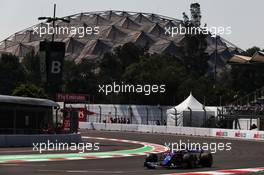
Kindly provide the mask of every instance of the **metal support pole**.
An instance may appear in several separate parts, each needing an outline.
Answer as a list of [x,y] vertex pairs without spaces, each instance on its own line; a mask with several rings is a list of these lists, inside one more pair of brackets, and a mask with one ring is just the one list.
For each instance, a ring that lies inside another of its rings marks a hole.
[[[55,29],[55,25],[56,11],[56,4],[54,4],[54,8],[53,19],[54,19],[52,24],[53,26],[54,31]],[[53,31],[52,38],[52,42],[54,42],[55,31],[54,33]]]
[[17,111],[17,107],[15,107],[14,110],[14,115],[13,128],[13,134],[16,134],[16,125]]
[[146,117],[147,122],[146,120],[147,124],[146,122],[147,126],[149,123],[149,112],[148,107],[146,107],[147,119]]
[[117,110],[116,106],[114,106],[115,112],[115,118],[117,118]]
[[160,116],[161,114],[160,119],[161,117],[161,123],[160,121],[161,125],[164,125],[163,118],[163,112],[162,107],[159,107],[160,111]]
[[102,110],[100,104],[99,106],[99,123],[101,123],[101,116],[102,118],[101,114]]
[[177,126],[178,125],[177,120],[178,120],[177,115],[177,110],[178,109],[174,108],[175,112],[175,126]]
[[217,48],[218,50],[217,45],[218,47],[217,41],[218,37],[216,34],[215,41],[215,58],[214,62],[215,60],[214,71],[214,89],[216,87],[217,79],[217,57],[218,53]]
[[250,119],[250,123],[249,128],[246,129],[251,130],[252,122],[252,113],[251,111]]
[[190,110],[190,126],[192,126],[192,111],[190,107],[187,108]]
[[203,106],[204,114],[204,127],[207,127],[206,123],[207,119],[207,116],[205,106]]
[[132,109],[130,105],[129,108],[130,118],[130,122],[132,125],[132,117],[133,113],[132,115]]

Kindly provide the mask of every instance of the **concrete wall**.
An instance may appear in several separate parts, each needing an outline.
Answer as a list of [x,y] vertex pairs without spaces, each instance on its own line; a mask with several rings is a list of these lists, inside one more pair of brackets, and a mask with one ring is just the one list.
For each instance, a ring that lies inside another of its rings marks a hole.
[[254,140],[260,140],[264,141],[264,131],[246,130],[234,130],[230,129],[212,128],[187,127],[173,126],[166,126],[148,125],[126,124],[111,124],[109,123],[105,124],[99,123],[81,122],[80,124],[80,128],[83,129],[98,130],[119,131],[123,131],[153,133],[165,133],[172,134],[187,135],[198,136],[203,137],[203,136],[227,138],[239,139]]

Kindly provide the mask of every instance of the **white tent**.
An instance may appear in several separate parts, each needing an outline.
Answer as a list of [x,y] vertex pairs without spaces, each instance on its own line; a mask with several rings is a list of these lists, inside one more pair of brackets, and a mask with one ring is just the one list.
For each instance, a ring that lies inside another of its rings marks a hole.
[[201,103],[192,96],[192,93],[190,93],[189,97],[184,100],[183,102],[176,106],[172,108],[167,110],[167,125],[180,126],[194,126],[199,127],[203,125],[208,117],[208,115],[214,115],[214,112],[206,110],[206,113],[204,109],[204,107]]

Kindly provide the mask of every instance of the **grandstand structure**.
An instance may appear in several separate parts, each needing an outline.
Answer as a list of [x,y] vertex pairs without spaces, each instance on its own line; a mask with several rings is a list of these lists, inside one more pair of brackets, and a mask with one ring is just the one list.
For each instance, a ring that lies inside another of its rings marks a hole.
[[[127,43],[131,42],[140,47],[147,47],[150,54],[158,53],[169,54],[178,57],[182,56],[183,52],[182,48],[186,42],[185,35],[178,34],[173,37],[165,33],[165,28],[173,27],[177,27],[184,21],[182,20],[156,14],[150,13],[123,11],[116,11],[111,10],[107,11],[100,11],[81,13],[63,17],[70,22],[61,21],[57,21],[55,25],[58,27],[86,27],[88,26],[93,27],[97,26],[99,29],[99,34],[85,35],[84,37],[80,37],[72,35],[55,34],[55,41],[61,41],[66,43],[66,60],[73,60],[78,63],[85,59],[93,60],[97,60],[103,57],[106,52],[112,52],[117,47]],[[45,22],[44,23],[40,23],[15,33],[4,40],[0,42],[0,53],[11,53],[21,58],[22,58],[29,53],[33,53],[37,54],[39,49],[39,42],[45,40],[51,40],[51,35],[46,34],[41,37],[33,31],[33,27],[41,27],[46,26],[49,24]],[[227,65],[226,64],[233,54],[238,54],[242,52],[242,50],[233,44],[221,37],[213,38],[209,33],[206,39],[207,45],[206,53],[210,54],[209,65],[209,71],[213,72],[214,71],[216,44],[217,41],[217,68],[221,69]]]
[[[235,98],[233,102],[223,108],[224,110],[220,111],[219,116],[226,119],[230,121],[235,121],[235,128],[240,128],[240,125],[239,120],[246,120],[250,121],[250,125],[252,124],[252,120],[257,120],[257,125],[258,129],[263,130],[264,130],[264,87],[262,87],[258,89],[243,96],[239,96]],[[229,64],[246,65],[252,66],[264,63],[264,52],[260,51],[258,51],[251,57],[240,55],[233,55],[229,61]],[[229,124],[228,128],[232,127]]]
[[248,122],[249,126],[248,130],[249,129],[255,129],[251,127],[253,126],[251,125],[256,125],[257,129],[262,130],[264,130],[264,87],[262,87],[242,97],[237,98],[232,102],[229,105],[221,107],[222,108],[218,110],[218,119],[221,120],[223,125],[219,127],[225,128],[236,129],[242,129],[241,124],[243,125],[244,124],[240,122]]

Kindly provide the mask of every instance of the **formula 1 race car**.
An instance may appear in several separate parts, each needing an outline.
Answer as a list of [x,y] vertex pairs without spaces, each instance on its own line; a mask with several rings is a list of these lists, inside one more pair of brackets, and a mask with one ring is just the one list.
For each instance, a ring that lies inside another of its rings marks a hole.
[[144,167],[146,167],[149,169],[155,169],[156,167],[175,168],[190,168],[207,167],[211,167],[213,163],[213,157],[211,153],[207,153],[202,150],[181,150],[179,151],[171,152],[167,152],[160,154],[151,154],[147,156],[144,163]]

